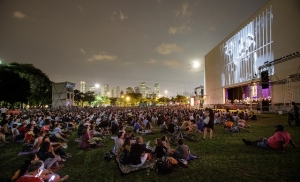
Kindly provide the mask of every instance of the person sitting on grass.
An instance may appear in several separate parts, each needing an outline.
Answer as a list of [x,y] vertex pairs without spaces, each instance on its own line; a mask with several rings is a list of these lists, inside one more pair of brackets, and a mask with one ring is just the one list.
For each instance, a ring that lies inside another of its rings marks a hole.
[[118,153],[121,147],[123,146],[124,142],[124,133],[120,132],[119,134],[118,132],[118,136],[115,140],[115,144],[114,147],[112,151],[117,157],[118,155]]
[[150,122],[147,122],[145,128],[145,134],[152,134],[153,132],[153,128]]
[[53,148],[50,144],[50,142],[43,142],[41,146],[38,152],[37,151],[37,155],[45,164],[45,168],[48,169],[56,170],[62,167],[63,167],[63,165],[59,165],[59,162],[63,160],[61,158],[60,156],[55,154],[53,150]]
[[92,138],[89,132],[90,125],[89,123],[85,123],[84,127],[82,131],[82,133],[80,147],[83,150],[91,150],[93,148],[99,147],[103,147],[104,145],[100,143],[95,142]]
[[155,151],[152,153],[157,155],[156,156],[159,160],[163,160],[163,162],[167,154],[168,150],[168,148],[163,145],[165,144],[163,144],[161,139],[159,138],[156,139],[156,144]]
[[56,154],[60,156],[62,157],[60,158],[66,158],[64,159],[72,157],[71,155],[65,153],[63,149],[64,144],[63,144],[59,142],[51,142],[49,136],[44,136],[42,140],[42,143],[46,142],[50,142],[50,144],[53,149],[53,150],[55,153]]
[[[25,160],[23,165],[21,167],[14,175],[11,179],[11,181],[13,181],[19,179],[19,178],[27,173],[29,165],[34,161],[39,161],[39,159],[36,154],[32,153],[30,154],[29,154]],[[43,170],[42,171],[40,175],[40,176],[44,181],[48,181],[54,174],[53,172],[46,169],[44,169],[44,164],[41,164],[43,165],[39,168]],[[62,178],[60,178],[60,176],[56,174],[56,179],[60,179],[57,181],[62,181],[66,180],[69,176],[67,175]]]
[[178,145],[176,149],[175,148],[175,153],[178,155],[179,159],[183,159],[187,161],[188,161],[199,158],[198,156],[191,154],[188,146],[184,144],[184,140],[183,139],[179,139],[178,141]]
[[129,162],[129,155],[131,148],[131,142],[130,138],[125,138],[124,142],[122,146],[117,153],[116,159],[119,160],[120,163],[123,164],[128,164]]
[[[18,182],[43,182],[44,180],[42,176],[43,170],[43,162],[39,160],[35,160],[30,163],[28,167],[28,171],[25,175],[20,177],[17,181]],[[64,181],[69,178],[67,174],[64,178],[60,178],[58,175],[54,174],[50,174],[52,175],[47,175],[49,176],[49,180],[48,181],[53,178],[52,182],[59,182]]]
[[52,136],[58,139],[63,140],[63,141],[67,142],[69,141],[65,138],[69,137],[69,135],[63,133],[61,129],[61,125],[58,123],[56,123],[55,126],[55,128],[52,132]]
[[290,143],[295,149],[296,147],[296,146],[288,132],[284,131],[284,127],[281,125],[277,125],[276,124],[275,129],[276,127],[275,134],[269,138],[262,138],[254,140],[251,141],[251,140],[242,139],[243,142],[247,145],[252,145],[257,146],[263,148],[267,148],[284,151],[284,147],[288,144]]
[[190,121],[189,117],[186,117],[185,120],[181,126],[181,128],[179,128],[183,131],[193,131],[191,119]]
[[136,143],[131,146],[131,149],[129,155],[129,162],[131,166],[136,167],[141,167],[146,161],[148,157],[148,155],[150,155],[151,150],[146,148],[142,145],[143,143],[143,138],[141,137],[137,137],[136,139]]

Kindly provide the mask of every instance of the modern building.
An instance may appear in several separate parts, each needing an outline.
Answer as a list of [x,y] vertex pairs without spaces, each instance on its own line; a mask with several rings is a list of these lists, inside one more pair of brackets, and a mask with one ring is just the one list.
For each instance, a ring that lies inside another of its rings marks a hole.
[[147,97],[146,96],[146,86],[145,82],[141,82],[139,86],[139,90],[142,95],[143,98]]
[[116,86],[112,88],[114,89],[111,90],[111,97],[114,98],[120,98],[120,86]]
[[278,0],[271,0],[248,19],[207,54],[205,56],[205,86],[204,95],[206,95],[205,104],[216,104],[250,102],[268,102],[274,105],[279,104],[288,105],[293,101],[300,103],[300,74],[299,70],[300,64],[300,0],[290,0],[286,1]]
[[62,82],[60,83],[52,83],[52,107],[55,108],[70,106],[73,106],[74,102],[74,89],[76,84],[75,83],[67,82]]
[[154,86],[154,94],[156,94],[158,96],[160,93],[160,87],[159,83],[155,83]]
[[95,93],[95,89],[96,91],[95,86],[90,86],[89,89],[89,91]]
[[85,93],[87,90],[86,91],[87,87],[87,81],[81,81],[80,84],[80,92]]
[[142,93],[140,91],[140,87],[135,87],[134,90],[135,93]]
[[126,90],[126,94],[134,93],[134,89],[133,91],[132,87],[127,87]]
[[110,85],[106,84],[105,85],[101,87],[101,96],[108,96],[109,94],[109,86]]

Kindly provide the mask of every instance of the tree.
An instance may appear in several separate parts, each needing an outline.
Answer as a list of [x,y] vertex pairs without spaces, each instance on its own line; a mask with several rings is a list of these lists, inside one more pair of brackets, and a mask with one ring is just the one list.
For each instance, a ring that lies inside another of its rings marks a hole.
[[36,68],[31,64],[21,64],[17,63],[12,63],[7,65],[10,70],[14,72],[19,74],[20,77],[28,80],[30,84],[30,96],[28,97],[28,101],[30,105],[36,105],[38,106],[50,103],[52,98],[51,99],[52,91],[52,83],[46,74],[41,71],[40,69]]
[[84,100],[83,101],[84,96],[84,93],[80,92],[79,90],[75,89],[74,92],[74,101],[76,105],[81,105],[82,107]]
[[25,103],[28,101],[28,97],[30,96],[30,84],[28,80],[24,78],[22,78],[16,73],[11,70],[5,65],[1,65],[0,68],[0,101],[3,101],[8,103],[13,106],[16,102]]
[[166,97],[162,97],[158,99],[158,102],[162,104],[166,104],[166,103],[170,102],[170,99]]
[[174,98],[174,102],[179,102],[183,104],[187,104],[188,102],[188,101],[187,97],[186,97],[182,95],[178,95]]
[[110,100],[107,96],[103,96],[97,95],[96,94],[95,99],[92,103],[92,106],[102,106],[104,104],[110,104]]
[[95,96],[93,92],[87,91],[89,92],[84,93],[83,101],[84,100],[86,103],[87,101],[90,106],[94,100],[95,102]]

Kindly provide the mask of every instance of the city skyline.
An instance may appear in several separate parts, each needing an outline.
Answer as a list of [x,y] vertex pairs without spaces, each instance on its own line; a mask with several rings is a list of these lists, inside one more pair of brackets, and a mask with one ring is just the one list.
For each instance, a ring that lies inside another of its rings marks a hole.
[[120,86],[125,93],[125,87],[137,85],[144,80],[149,86],[159,82],[161,91],[168,90],[169,96],[186,91],[193,92],[194,88],[204,84],[204,56],[255,12],[268,2],[268,0],[239,1],[233,0],[224,1],[214,0],[209,1],[201,0],[163,0],[141,1],[137,0],[125,1],[120,0],[106,1],[85,1],[75,0],[57,1],[5,0],[0,2],[0,60],[4,63],[18,62],[32,64],[46,73],[52,82],[69,82],[76,83],[75,89],[80,90],[80,81],[85,80],[88,84],[86,89],[97,83],[101,86],[107,83]]

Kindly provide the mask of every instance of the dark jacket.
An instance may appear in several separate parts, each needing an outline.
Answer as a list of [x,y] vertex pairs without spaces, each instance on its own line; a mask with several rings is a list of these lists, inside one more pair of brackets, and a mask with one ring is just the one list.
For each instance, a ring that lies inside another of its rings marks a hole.
[[136,165],[141,164],[141,155],[145,152],[149,153],[152,151],[139,144],[133,144],[131,147],[131,149],[129,155],[129,163],[133,165]]

